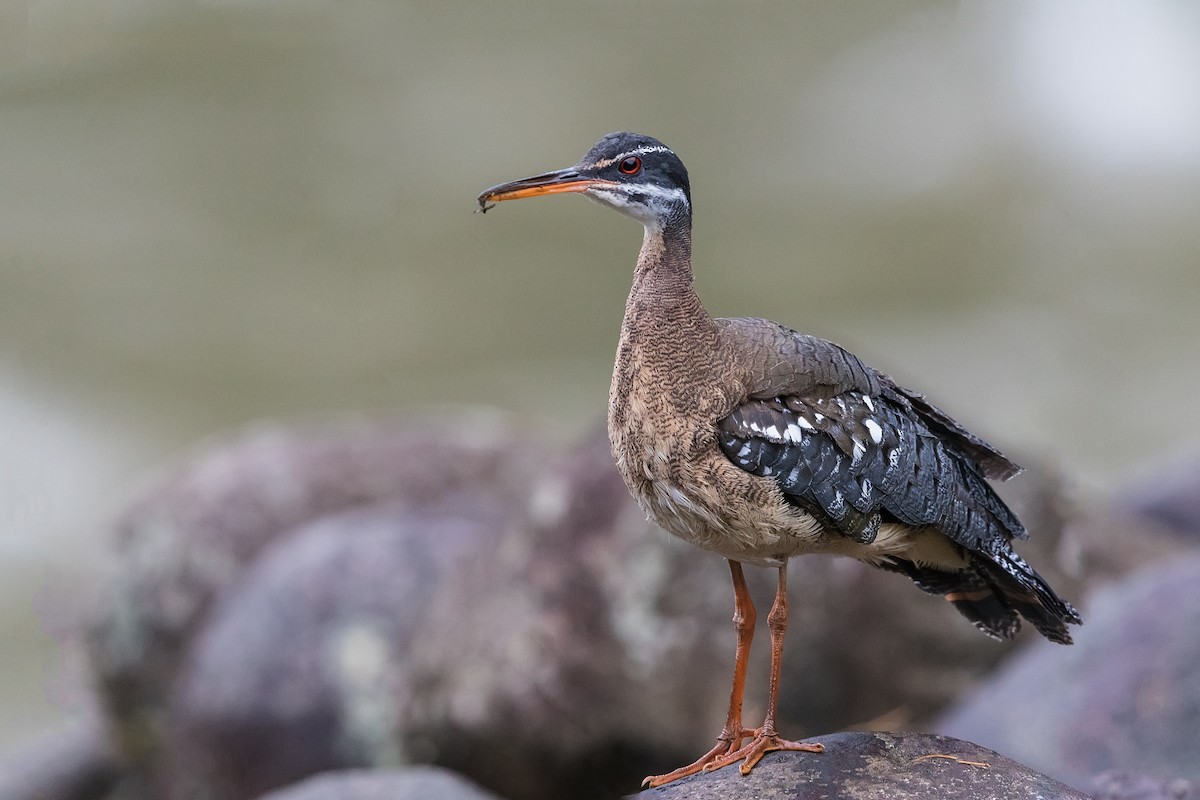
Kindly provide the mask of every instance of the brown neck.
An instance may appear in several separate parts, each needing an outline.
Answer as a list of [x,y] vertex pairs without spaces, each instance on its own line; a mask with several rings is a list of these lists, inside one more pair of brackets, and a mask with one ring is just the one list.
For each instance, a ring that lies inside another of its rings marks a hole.
[[633,282],[626,308],[626,325],[639,322],[659,329],[662,325],[687,324],[693,326],[702,321],[712,324],[695,291],[691,259],[691,233],[689,225],[679,224],[659,230],[647,228],[637,263]]
[[723,405],[719,331],[714,320],[708,315],[694,289],[690,259],[691,249],[690,230],[685,226],[660,231],[647,230],[627,302],[610,393],[609,430],[618,463],[631,465],[641,458],[646,432],[700,418],[701,426],[711,423],[707,416],[724,414],[713,410],[714,404]]
[[716,352],[718,334],[716,324],[708,314],[695,291],[691,263],[691,243],[690,226],[685,223],[660,230],[647,229],[627,303],[622,328],[622,352],[618,362],[630,358],[634,350],[642,355],[625,364],[642,363],[680,377],[678,370],[699,374],[706,361],[703,354]]

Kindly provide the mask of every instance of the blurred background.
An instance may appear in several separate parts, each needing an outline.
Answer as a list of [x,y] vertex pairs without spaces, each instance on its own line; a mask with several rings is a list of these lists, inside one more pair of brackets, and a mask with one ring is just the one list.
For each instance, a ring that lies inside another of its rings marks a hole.
[[483,405],[513,410],[572,442],[602,417],[619,319],[641,233],[633,223],[575,197],[507,205],[484,217],[472,213],[484,186],[573,163],[603,133],[626,128],[656,136],[677,150],[692,174],[698,288],[714,315],[761,315],[838,341],[934,400],[1005,451],[1060,466],[1084,493],[1118,493],[1125,480],[1200,443],[1195,416],[1200,376],[1200,7],[1178,1],[705,3],[356,3],[130,0],[0,0],[0,748],[57,725],[73,711],[54,623],[87,602],[103,574],[107,523],[149,477],[203,440],[261,419]]

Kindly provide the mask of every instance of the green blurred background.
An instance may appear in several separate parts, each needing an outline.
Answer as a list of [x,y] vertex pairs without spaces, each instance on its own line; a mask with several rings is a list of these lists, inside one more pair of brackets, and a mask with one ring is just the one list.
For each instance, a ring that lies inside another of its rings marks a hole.
[[578,198],[527,201],[475,216],[474,195],[492,183],[571,164],[602,134],[620,128],[652,134],[675,148],[692,172],[698,287],[715,315],[762,315],[836,340],[934,399],[1007,452],[1061,466],[1089,493],[1110,493],[1157,461],[1196,447],[1200,368],[1200,6],[1180,1],[649,3],[171,2],[167,0],[0,0],[0,749],[56,725],[79,706],[66,677],[74,653],[53,639],[88,602],[104,572],[108,522],[151,475],[201,441],[260,419],[487,404],[544,420],[554,438],[566,442],[602,417],[622,304],[641,234],[635,224]]

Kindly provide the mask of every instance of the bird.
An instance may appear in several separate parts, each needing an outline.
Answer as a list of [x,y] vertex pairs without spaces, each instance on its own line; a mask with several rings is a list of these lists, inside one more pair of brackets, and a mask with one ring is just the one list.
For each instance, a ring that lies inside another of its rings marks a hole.
[[[788,623],[787,572],[790,558],[816,553],[843,555],[910,578],[921,591],[942,596],[982,632],[1000,640],[1014,637],[1023,619],[1052,642],[1071,644],[1068,626],[1081,624],[1081,617],[1011,546],[1028,532],[988,482],[1013,478],[1022,468],[917,392],[904,387],[833,342],[760,318],[713,318],[696,293],[692,261],[692,198],[688,171],[676,153],[654,137],[627,132],[605,134],[574,166],[492,186],[476,198],[483,213],[500,201],[576,192],[642,223],[644,233],[623,318],[609,396],[608,433],[615,464],[637,502],[664,531],[727,559],[734,590],[735,660],[728,711],[715,745],[692,763],[643,782],[652,787],[738,763],[747,775],[767,752],[780,751],[822,752],[822,744],[781,738],[776,722],[783,644]],[[777,588],[768,617],[771,657],[765,718],[757,729],[743,726],[742,701],[756,612],[744,579],[743,563],[777,570]]]

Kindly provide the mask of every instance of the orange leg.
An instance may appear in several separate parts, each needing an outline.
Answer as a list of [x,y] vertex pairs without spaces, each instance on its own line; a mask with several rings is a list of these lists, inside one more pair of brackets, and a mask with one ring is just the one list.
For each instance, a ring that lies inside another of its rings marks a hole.
[[771,638],[771,665],[768,700],[766,714],[762,727],[754,731],[744,732],[753,737],[747,745],[723,754],[704,766],[705,771],[715,770],[741,760],[740,772],[746,776],[767,752],[779,750],[801,751],[818,753],[823,751],[823,744],[796,742],[783,739],[777,734],[776,721],[779,683],[784,637],[787,626],[787,562],[779,567],[777,593],[767,620]]
[[757,733],[742,728],[742,706],[747,665],[756,619],[756,612],[745,582],[741,564],[730,559],[729,564],[734,590],[734,610],[733,621],[737,637],[735,661],[730,700],[726,721],[714,747],[694,762],[664,775],[646,777],[642,786],[657,787],[702,771],[716,760],[740,749],[742,740]]

